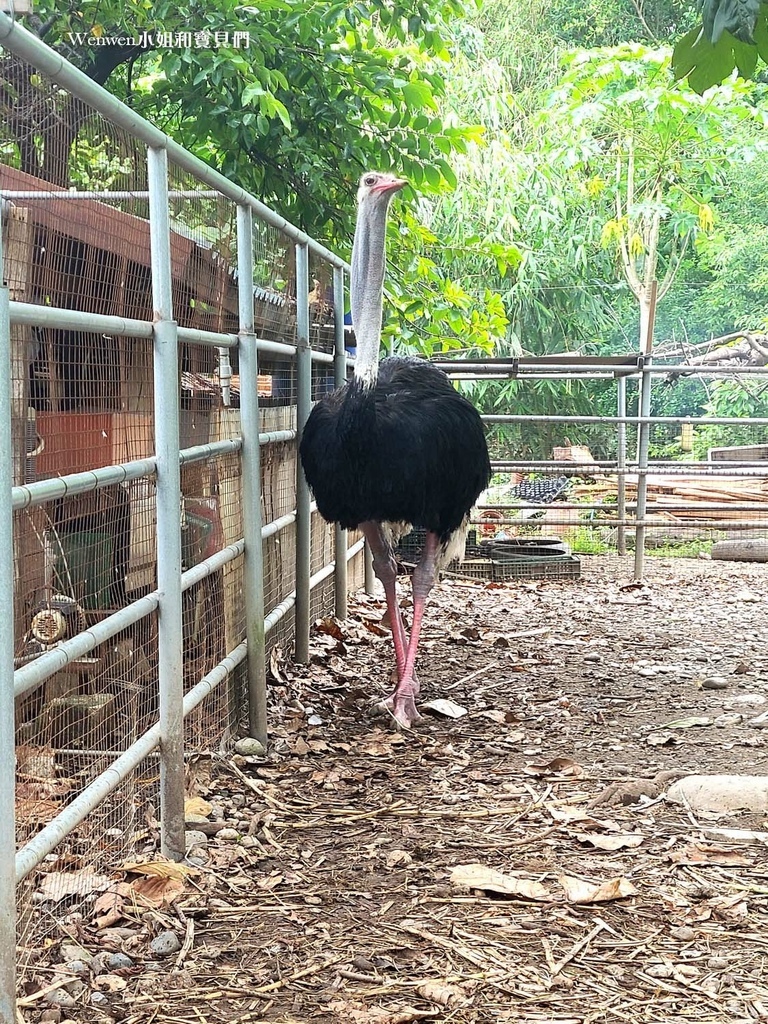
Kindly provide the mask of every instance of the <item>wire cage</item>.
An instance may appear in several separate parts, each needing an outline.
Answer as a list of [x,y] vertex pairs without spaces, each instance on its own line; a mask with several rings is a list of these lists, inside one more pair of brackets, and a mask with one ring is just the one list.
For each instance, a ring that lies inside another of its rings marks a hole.
[[[346,547],[313,510],[299,474],[296,439],[307,404],[344,378],[342,261],[138,119],[96,86],[85,96],[65,65],[53,77],[13,50],[23,30],[12,27],[0,70],[14,114],[0,123],[0,191],[3,274],[11,299],[8,365],[0,368],[8,383],[11,447],[5,451],[14,488],[7,552],[15,615],[4,626],[15,673],[0,688],[16,697],[7,717],[16,753],[15,781],[0,769],[0,806],[15,811],[16,833],[6,851],[22,879],[17,902],[19,973],[44,963],[62,920],[88,897],[72,882],[77,873],[102,871],[144,847],[183,853],[184,754],[217,749],[263,721],[265,667],[275,646],[291,643],[298,625],[307,635],[311,618],[332,611],[338,592],[333,572],[353,586],[362,581],[362,557],[355,550],[348,578]],[[13,997],[5,988],[16,941],[0,935],[0,1006]],[[170,707],[179,723],[156,752]],[[46,47],[35,42],[35,54],[46,61]]]

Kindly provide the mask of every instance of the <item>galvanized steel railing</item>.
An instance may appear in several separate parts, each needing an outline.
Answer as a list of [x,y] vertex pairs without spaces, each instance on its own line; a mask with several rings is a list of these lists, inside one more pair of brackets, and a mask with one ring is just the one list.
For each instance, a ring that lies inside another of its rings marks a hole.
[[[346,380],[344,329],[344,261],[148,123],[4,14],[0,13],[0,44],[146,145],[154,318],[153,322],[10,301],[8,287],[0,287],[0,437],[11,438],[11,325],[50,326],[152,339],[154,358],[155,449],[153,457],[14,487],[12,447],[4,442],[0,460],[0,590],[7,606],[0,618],[0,1023],[15,1023],[15,885],[131,773],[150,752],[160,747],[161,850],[174,860],[184,855],[183,718],[243,662],[247,663],[250,733],[266,739],[265,636],[291,608],[295,608],[296,658],[307,660],[311,590],[335,574],[336,613],[346,615],[347,562],[362,551],[362,541],[347,549],[345,531],[335,531],[335,561],[310,575],[311,502],[308,487],[298,471],[296,511],[268,524],[262,523],[260,447],[276,441],[295,439],[310,411],[312,362],[333,363],[336,385]],[[150,476],[156,479],[157,534],[157,588],[14,671],[14,622],[9,612],[14,585],[13,510]],[[14,824],[14,702],[65,666],[157,609],[159,628],[159,720],[25,845],[16,851]],[[237,335],[180,327],[174,320],[170,250],[168,159],[237,204],[237,259],[240,331]],[[180,464],[237,452],[241,458],[243,538],[183,573],[180,533]],[[242,437],[180,450],[178,343],[239,349]],[[182,592],[244,553],[245,639],[184,696],[182,664]],[[297,345],[257,338],[254,320],[253,218],[258,218],[291,238],[296,246]],[[298,395],[297,430],[260,434],[257,384],[259,352],[296,358]],[[262,541],[293,524],[296,532],[296,589],[265,617]],[[308,265],[310,252],[333,266],[333,303],[335,319],[335,355],[310,350]]]

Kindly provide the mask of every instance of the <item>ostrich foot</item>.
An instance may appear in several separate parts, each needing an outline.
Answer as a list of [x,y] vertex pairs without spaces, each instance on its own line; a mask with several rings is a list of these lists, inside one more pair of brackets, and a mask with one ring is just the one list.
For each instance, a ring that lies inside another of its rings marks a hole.
[[410,729],[421,717],[416,706],[415,699],[418,692],[418,682],[408,688],[401,688],[380,702],[377,707],[391,715],[399,727],[403,729]]

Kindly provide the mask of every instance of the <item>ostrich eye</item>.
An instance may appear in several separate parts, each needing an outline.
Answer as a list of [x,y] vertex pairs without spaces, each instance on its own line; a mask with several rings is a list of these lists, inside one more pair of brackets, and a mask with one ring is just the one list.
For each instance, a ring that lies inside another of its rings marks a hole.
[[369,175],[364,178],[364,184],[367,186],[371,186],[375,184],[376,179],[374,175]]

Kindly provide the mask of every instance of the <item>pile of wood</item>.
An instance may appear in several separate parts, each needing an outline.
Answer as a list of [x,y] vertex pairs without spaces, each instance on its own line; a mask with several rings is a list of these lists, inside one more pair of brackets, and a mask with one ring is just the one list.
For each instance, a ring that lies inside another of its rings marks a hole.
[[[756,477],[738,480],[675,475],[649,476],[647,507],[649,516],[664,521],[676,522],[691,519],[713,519],[764,520],[768,518],[768,479]],[[617,492],[617,478],[611,477],[589,484],[575,485],[568,496],[573,500],[594,503],[615,499]],[[626,500],[628,504],[635,504],[637,489],[637,476],[628,474],[626,478]]]

